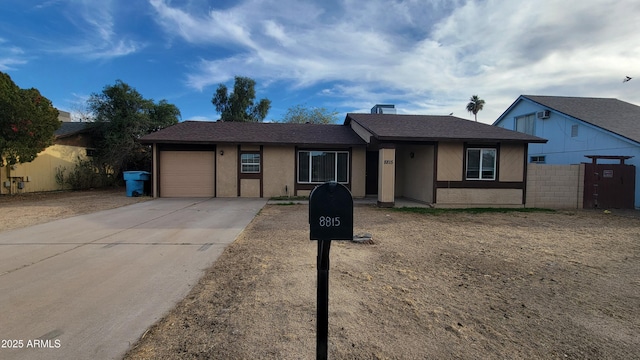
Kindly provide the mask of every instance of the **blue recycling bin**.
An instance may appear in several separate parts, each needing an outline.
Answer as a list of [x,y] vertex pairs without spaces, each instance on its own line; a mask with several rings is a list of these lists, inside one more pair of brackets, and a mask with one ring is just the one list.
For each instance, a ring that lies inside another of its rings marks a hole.
[[144,182],[150,180],[150,173],[146,171],[123,171],[123,177],[126,183],[126,195],[129,197],[136,197],[144,195]]

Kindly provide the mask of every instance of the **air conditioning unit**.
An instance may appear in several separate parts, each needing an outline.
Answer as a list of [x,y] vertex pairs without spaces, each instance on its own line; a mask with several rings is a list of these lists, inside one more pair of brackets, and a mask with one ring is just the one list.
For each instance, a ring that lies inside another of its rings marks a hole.
[[550,116],[550,110],[545,110],[537,112],[537,117],[540,119],[548,119]]

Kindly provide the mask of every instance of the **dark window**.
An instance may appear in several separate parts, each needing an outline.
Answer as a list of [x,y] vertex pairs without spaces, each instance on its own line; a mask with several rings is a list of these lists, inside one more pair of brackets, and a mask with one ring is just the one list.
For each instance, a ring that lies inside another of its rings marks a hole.
[[322,183],[330,181],[334,181],[342,183],[348,183],[348,169],[349,153],[342,151],[298,151],[298,183]]
[[346,183],[348,182],[348,155],[350,155],[346,152],[338,152],[337,155],[337,165],[336,169],[337,175],[337,182]]
[[534,114],[531,114],[527,115],[516,117],[516,126],[515,130],[519,132],[525,133],[530,135],[534,135],[535,129],[535,118]]
[[545,163],[546,159],[546,156],[531,156],[530,158],[530,162],[533,163]]
[[467,151],[467,159],[466,180],[495,180],[496,168],[496,149],[486,148],[469,148]]

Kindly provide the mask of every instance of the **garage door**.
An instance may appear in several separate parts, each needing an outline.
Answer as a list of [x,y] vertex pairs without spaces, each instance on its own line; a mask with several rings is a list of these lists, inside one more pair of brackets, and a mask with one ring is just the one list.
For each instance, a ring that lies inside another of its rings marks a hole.
[[215,192],[214,184],[215,178],[215,152],[211,151],[162,151],[160,154],[160,164],[159,188],[161,197],[215,197]]

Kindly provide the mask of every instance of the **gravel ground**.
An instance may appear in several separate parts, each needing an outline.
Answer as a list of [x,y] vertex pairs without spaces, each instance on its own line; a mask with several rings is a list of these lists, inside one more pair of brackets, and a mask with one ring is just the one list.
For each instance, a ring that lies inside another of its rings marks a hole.
[[[640,219],[586,211],[547,213],[471,214],[423,215],[359,206],[355,208],[355,231],[372,233],[373,245],[334,241],[331,250],[329,334],[329,357],[336,359],[619,359],[638,358],[640,351]],[[315,319],[316,243],[308,240],[307,205],[280,206],[268,205],[206,273],[187,298],[148,331],[127,355],[128,359],[315,359]]]
[[[373,244],[334,241],[331,248],[329,337],[329,357],[335,359],[632,359],[640,353],[640,218],[637,211],[577,211],[549,213],[468,214],[423,215],[359,205],[354,210],[354,231],[372,233]],[[147,331],[125,357],[129,359],[315,359],[316,243],[309,240],[307,205],[267,206],[213,265],[185,299]],[[127,198],[122,190],[30,194],[0,198],[3,213],[0,231],[144,201],[150,198]]]
[[116,189],[77,191],[67,191],[32,193],[13,195],[0,195],[0,208],[3,212],[2,219],[0,223],[0,231],[15,229],[59,219],[123,206],[152,199],[148,197],[127,197],[124,187]]

